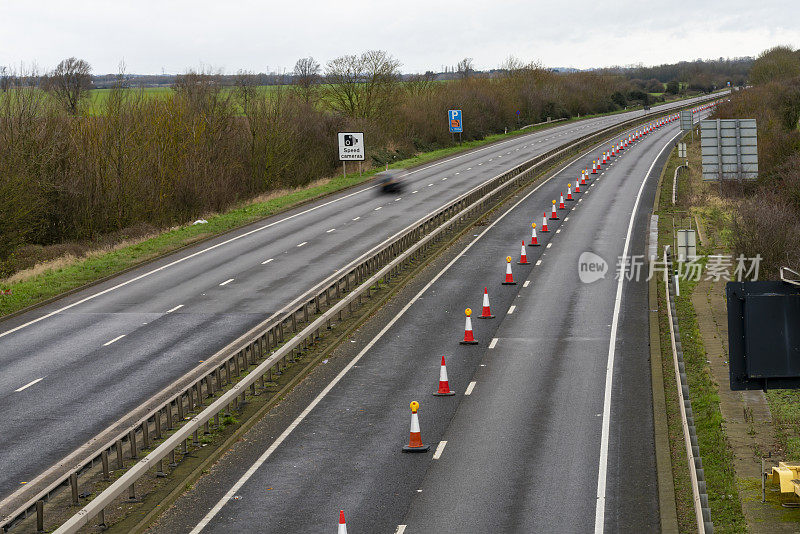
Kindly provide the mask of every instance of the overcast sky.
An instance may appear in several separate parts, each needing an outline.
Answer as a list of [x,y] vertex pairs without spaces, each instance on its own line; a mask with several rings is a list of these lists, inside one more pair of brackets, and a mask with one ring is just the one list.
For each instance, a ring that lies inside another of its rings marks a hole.
[[311,55],[323,64],[336,56],[372,49],[385,49],[402,62],[403,72],[439,71],[443,65],[455,65],[462,57],[472,57],[478,69],[497,67],[509,54],[526,61],[537,60],[544,65],[582,68],[637,64],[651,65],[688,59],[756,55],[766,48],[785,43],[800,48],[800,0],[710,0],[650,2],[646,0],[563,0],[557,1],[419,0],[370,1],[356,0],[309,1],[201,0],[121,1],[117,0],[65,1],[0,0],[0,65],[36,64],[40,70],[47,70],[65,57],[74,56],[89,60],[96,74],[115,72],[123,59],[129,73],[179,73],[204,67],[233,74],[240,69],[256,71],[291,71],[297,58]]

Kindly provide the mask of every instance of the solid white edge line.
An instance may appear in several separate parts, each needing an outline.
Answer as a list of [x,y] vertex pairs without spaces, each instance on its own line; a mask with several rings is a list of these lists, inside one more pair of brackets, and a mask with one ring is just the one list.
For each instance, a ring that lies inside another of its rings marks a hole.
[[166,314],[176,311],[184,306],[183,304],[180,304],[176,306],[165,312]]
[[219,286],[224,286],[234,281],[234,278],[231,278],[219,284]]
[[43,380],[46,377],[42,377],[37,379],[36,379],[21,387],[15,390],[15,392],[20,392],[30,387]]
[[625,264],[630,244],[630,240],[637,211],[644,187],[655,165],[666,148],[671,146],[672,142],[684,132],[678,131],[662,148],[654,159],[639,188],[630,218],[620,264],[623,270],[618,279],[609,344],[605,381],[605,387],[599,463],[595,523],[595,533],[600,534],[604,532],[607,471],[608,467],[608,449],[610,426],[611,395],[613,384],[613,372],[619,316],[621,305],[623,286],[627,268]]
[[447,441],[440,441],[435,451],[433,456],[433,460],[437,460],[440,458],[447,443]]
[[103,344],[103,346],[108,346],[125,337],[125,335],[121,335]]
[[507,313],[508,314],[513,314],[516,308],[516,305],[511,305]]
[[471,395],[472,392],[476,384],[476,381],[471,381],[465,391],[464,395],[467,396]]
[[324,398],[360,360],[406,312],[442,276],[476,243],[497,224],[523,202],[551,180],[587,154],[583,153],[543,181],[511,206],[479,234],[418,292],[378,333],[340,372],[313,400],[250,467],[212,508],[190,532],[190,534],[199,534],[205,527],[219,512],[224,506],[297,427]]
[[489,349],[494,349],[498,341],[498,338],[494,337],[496,338],[493,338],[488,346]]

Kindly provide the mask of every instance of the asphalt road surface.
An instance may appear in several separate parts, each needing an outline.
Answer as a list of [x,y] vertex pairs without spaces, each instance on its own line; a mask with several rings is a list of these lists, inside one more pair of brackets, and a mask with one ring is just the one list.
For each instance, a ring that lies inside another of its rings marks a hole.
[[[650,532],[660,529],[655,468],[648,340],[647,263],[639,279],[614,279],[620,256],[644,256],[646,229],[658,175],[678,130],[677,121],[649,134],[606,167],[539,237],[541,247],[526,247],[530,265],[516,265],[522,238],[529,239],[531,220],[540,223],[542,214],[598,152],[574,160],[552,179],[520,197],[516,205],[470,237],[453,257],[364,348],[327,389],[283,433],[269,417],[257,424],[231,454],[168,512],[153,532],[326,532],[335,528],[339,508],[346,511],[349,533]],[[480,311],[483,288],[488,287],[495,320],[473,320],[478,346],[460,346],[466,306]],[[404,455],[400,449],[408,440],[411,400],[419,400],[422,438],[432,449],[426,454]],[[596,253],[606,265],[605,277],[586,284],[579,277],[579,259],[584,252]],[[441,355],[445,356],[454,397],[435,397]],[[502,286],[506,255],[512,256],[516,286]]]
[[252,327],[277,311],[308,289],[409,224],[472,187],[528,159],[585,133],[640,115],[640,111],[566,124],[489,146],[407,173],[405,191],[399,195],[380,195],[375,184],[367,184],[252,225],[181,252],[2,323],[0,335],[0,429],[0,500],[52,465]]

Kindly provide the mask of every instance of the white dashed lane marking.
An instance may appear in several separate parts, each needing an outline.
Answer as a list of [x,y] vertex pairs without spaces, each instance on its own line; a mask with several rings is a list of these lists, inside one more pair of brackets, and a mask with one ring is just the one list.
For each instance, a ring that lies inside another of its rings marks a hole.
[[509,314],[513,314],[517,306],[513,305],[509,308],[508,313]]
[[465,396],[471,395],[472,392],[476,384],[476,381],[471,381],[465,391]]
[[125,335],[121,335],[103,344],[103,346],[108,346],[125,337]]
[[275,258],[271,258],[266,260],[261,263],[263,265],[267,264],[275,260],[273,259]]
[[360,219],[360,216],[353,218],[352,221],[356,221]]
[[219,284],[219,286],[224,286],[234,281],[234,278],[231,278]]
[[43,380],[45,378],[43,377],[36,379],[21,387],[15,390],[15,392],[20,392],[30,387]]
[[176,311],[184,306],[185,305],[181,304],[179,305],[178,305],[165,312],[166,314]]
[[526,280],[523,284],[523,288],[527,288],[529,286],[530,282],[530,280]]
[[493,338],[490,343],[488,347],[489,349],[493,349],[496,345],[498,341],[498,338]]
[[327,229],[326,233],[330,233],[335,231],[335,228],[332,228],[328,230]]
[[434,460],[438,460],[440,458],[447,443],[447,441],[440,441],[434,453],[433,458]]

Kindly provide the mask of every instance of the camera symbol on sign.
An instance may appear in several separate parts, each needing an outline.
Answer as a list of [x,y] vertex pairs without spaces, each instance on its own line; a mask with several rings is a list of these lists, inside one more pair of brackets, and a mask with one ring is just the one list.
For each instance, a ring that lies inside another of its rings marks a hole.
[[348,134],[344,136],[344,145],[349,147],[356,146],[358,143],[358,138],[352,135]]

